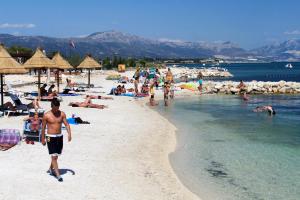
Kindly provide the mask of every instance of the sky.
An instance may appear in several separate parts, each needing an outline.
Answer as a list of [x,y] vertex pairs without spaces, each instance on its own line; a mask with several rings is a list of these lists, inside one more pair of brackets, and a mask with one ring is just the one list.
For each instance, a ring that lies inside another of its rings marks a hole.
[[55,37],[80,37],[88,35],[95,32],[113,30],[119,31],[153,39],[164,39],[188,41],[200,41],[213,42],[230,41],[237,44],[243,48],[250,49],[262,46],[267,44],[278,43],[290,39],[296,39],[300,38],[300,0],[98,0],[70,1],[64,0],[39,1],[31,0],[1,1],[0,14],[0,33],[7,33],[17,35],[39,35]]

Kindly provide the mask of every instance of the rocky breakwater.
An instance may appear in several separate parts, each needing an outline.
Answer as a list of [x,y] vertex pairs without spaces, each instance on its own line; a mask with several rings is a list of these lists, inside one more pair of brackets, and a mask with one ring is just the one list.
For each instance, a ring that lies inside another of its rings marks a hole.
[[288,82],[284,81],[274,82],[265,82],[259,81],[245,82],[245,87],[241,89],[242,88],[238,88],[239,82],[228,81],[218,82],[210,81],[206,81],[203,86],[203,90],[207,93],[213,93],[234,94],[238,94],[242,92],[246,92],[248,94],[300,94],[300,82]]
[[[194,68],[176,67],[171,67],[171,70],[175,80],[179,80],[175,82],[180,82],[180,81],[184,82],[189,80],[193,80],[197,79],[200,71],[204,77],[233,77],[233,75],[228,71],[224,68],[213,67],[211,68]],[[160,71],[164,74],[166,73],[167,69],[164,69]]]

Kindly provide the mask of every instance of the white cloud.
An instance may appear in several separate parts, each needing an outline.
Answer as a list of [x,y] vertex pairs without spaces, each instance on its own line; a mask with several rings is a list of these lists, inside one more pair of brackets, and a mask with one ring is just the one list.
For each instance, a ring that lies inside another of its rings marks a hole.
[[36,27],[36,25],[31,23],[27,24],[16,24],[2,23],[4,24],[0,24],[0,28],[4,29],[5,28],[32,28]]
[[284,34],[289,35],[300,35],[300,30],[294,30],[292,31],[288,31],[284,32]]

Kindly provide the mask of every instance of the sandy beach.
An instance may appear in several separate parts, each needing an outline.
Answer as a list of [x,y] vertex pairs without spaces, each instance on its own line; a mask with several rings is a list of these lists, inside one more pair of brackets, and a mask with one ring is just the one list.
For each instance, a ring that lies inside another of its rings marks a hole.
[[[63,155],[59,159],[59,167],[64,179],[63,183],[58,182],[54,177],[45,172],[49,169],[50,157],[46,148],[39,143],[32,145],[24,142],[7,151],[0,153],[1,168],[0,173],[0,199],[7,200],[31,199],[35,200],[46,199],[56,200],[61,199],[141,199],[200,199],[183,186],[173,171],[168,158],[169,154],[175,150],[176,144],[176,139],[175,135],[176,127],[145,104],[149,97],[136,99],[129,97],[113,96],[114,100],[93,100],[94,103],[109,105],[106,109],[102,110],[87,108],[74,108],[67,106],[70,101],[83,101],[83,95],[74,97],[63,97],[60,108],[70,117],[75,114],[91,124],[71,125],[73,140],[69,143],[64,139]],[[97,86],[101,86],[103,88],[95,88],[99,95],[106,95],[110,90],[112,86],[116,86],[117,82],[105,80],[106,74],[93,74],[91,81]],[[0,118],[0,128],[14,128],[23,129],[23,116]],[[36,85],[15,88],[24,91],[36,90]],[[87,82],[87,77],[76,77],[74,81]],[[42,107],[49,111],[50,102],[42,102]],[[7,76],[6,80],[10,80],[14,77]],[[156,92],[157,96],[162,96],[161,92]],[[87,92],[88,95],[94,92]],[[22,101],[27,102],[23,97]],[[4,100],[9,100],[6,96]]]

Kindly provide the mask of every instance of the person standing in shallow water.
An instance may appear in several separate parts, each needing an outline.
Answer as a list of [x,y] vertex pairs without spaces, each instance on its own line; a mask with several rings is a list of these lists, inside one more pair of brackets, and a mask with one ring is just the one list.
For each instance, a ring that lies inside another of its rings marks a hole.
[[[47,144],[49,153],[51,157],[51,162],[49,170],[49,172],[52,176],[53,172],[54,172],[57,179],[61,182],[63,181],[62,177],[60,175],[57,160],[58,160],[58,156],[61,155],[63,147],[63,136],[61,132],[62,124],[63,122],[67,130],[68,136],[68,141],[70,142],[72,138],[71,135],[71,130],[69,125],[66,119],[66,114],[63,112],[59,110],[60,104],[58,100],[57,99],[53,99],[51,103],[51,110],[46,113],[45,114],[42,121],[42,133],[41,140],[43,145]],[[45,131],[47,125],[47,133],[45,136]],[[45,140],[46,137],[46,142]]]
[[200,93],[201,94],[202,94],[202,90],[203,80],[203,76],[202,72],[199,72],[198,77],[198,82],[199,84],[198,89]]

